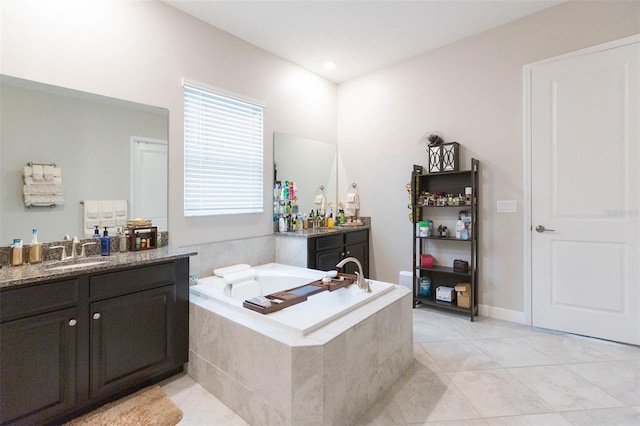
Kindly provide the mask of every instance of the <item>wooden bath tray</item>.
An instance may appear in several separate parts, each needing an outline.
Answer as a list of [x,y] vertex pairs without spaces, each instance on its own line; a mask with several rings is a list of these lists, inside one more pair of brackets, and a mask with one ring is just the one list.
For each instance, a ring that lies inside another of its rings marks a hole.
[[[306,301],[309,296],[325,291],[334,291],[352,284],[356,279],[355,275],[339,273],[337,277],[332,279],[331,282],[325,284],[320,280],[313,281],[307,284],[290,289],[250,299],[243,302],[243,307],[247,308],[260,313],[266,314],[281,310],[287,307]],[[269,303],[269,306],[263,306]]]

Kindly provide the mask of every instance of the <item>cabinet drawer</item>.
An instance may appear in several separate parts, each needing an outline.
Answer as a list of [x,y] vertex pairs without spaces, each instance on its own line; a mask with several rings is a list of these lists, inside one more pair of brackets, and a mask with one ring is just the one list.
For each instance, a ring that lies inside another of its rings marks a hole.
[[345,245],[353,244],[358,243],[363,243],[368,241],[368,230],[361,230],[363,231],[359,231],[349,232],[345,234]]
[[315,250],[323,250],[340,247],[343,245],[343,234],[335,234],[333,235],[324,236],[315,238]]
[[62,308],[76,305],[78,301],[78,279],[70,279],[33,286],[26,286],[14,289],[11,289],[0,292],[0,321],[20,318],[40,313],[48,312]]
[[121,271],[91,276],[89,279],[89,293],[91,299],[97,299],[132,293],[147,289],[158,287],[174,283],[176,279],[174,263],[171,262]]

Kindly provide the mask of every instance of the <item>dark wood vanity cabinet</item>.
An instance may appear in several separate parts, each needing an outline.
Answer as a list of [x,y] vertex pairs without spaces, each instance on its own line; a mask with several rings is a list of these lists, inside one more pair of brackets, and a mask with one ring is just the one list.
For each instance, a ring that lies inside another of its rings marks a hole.
[[172,261],[111,272],[82,275],[72,280],[47,282],[0,291],[0,423],[30,424],[64,420],[180,371],[188,359],[188,257]]
[[[307,254],[307,264],[308,268],[323,270],[327,271],[336,269],[336,264],[346,257],[355,257],[361,262],[365,277],[369,277],[369,229],[347,232],[329,234],[308,239]],[[344,273],[352,274],[357,270],[357,266],[353,263],[347,263],[343,269]]]

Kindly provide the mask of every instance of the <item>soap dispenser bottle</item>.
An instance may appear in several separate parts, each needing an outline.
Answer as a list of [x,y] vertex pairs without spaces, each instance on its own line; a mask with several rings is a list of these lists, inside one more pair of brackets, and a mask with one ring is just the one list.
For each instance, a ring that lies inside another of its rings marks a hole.
[[108,235],[107,226],[106,228],[105,226],[103,235],[100,239],[101,249],[101,255],[104,256],[109,256],[110,254],[110,239]]
[[99,225],[95,225],[94,227],[95,227],[94,233],[92,237],[95,238],[101,238],[99,230]]

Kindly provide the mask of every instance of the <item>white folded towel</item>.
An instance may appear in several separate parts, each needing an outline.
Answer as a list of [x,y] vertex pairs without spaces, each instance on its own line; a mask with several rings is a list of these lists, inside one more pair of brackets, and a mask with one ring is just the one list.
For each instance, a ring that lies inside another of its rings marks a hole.
[[124,217],[125,219],[127,216],[127,201],[125,200],[114,200],[113,203],[115,214],[116,217],[120,218]]
[[96,200],[88,200],[84,202],[84,207],[85,217],[89,219],[99,219],[100,215],[100,202]]
[[262,296],[260,286],[258,282],[254,280],[249,280],[232,286],[231,291],[231,297],[237,300],[242,301],[258,296]]
[[251,269],[251,266],[247,264],[238,264],[229,266],[225,267],[219,268],[213,270],[214,275],[218,276],[219,277],[223,277],[227,274],[246,270]]
[[33,173],[32,176],[35,181],[42,181],[43,179],[44,170],[42,165],[33,165],[32,168]]
[[56,177],[61,178],[61,176],[62,172],[60,167],[54,167],[53,171],[53,175],[55,179]]
[[52,181],[54,177],[54,166],[50,165],[44,165],[43,168],[43,176],[45,181]]
[[354,193],[352,193],[347,195],[347,200],[348,200],[345,204],[345,209],[344,209],[346,217],[347,216],[357,216],[357,211],[360,207],[360,203],[358,194]]
[[42,184],[31,184],[23,185],[23,194],[52,194],[61,195],[64,193],[64,189],[62,185],[46,184],[40,183]]
[[33,173],[32,168],[31,166],[24,166],[23,171],[23,177],[31,177]]
[[253,269],[248,269],[246,270],[240,271],[232,273],[224,274],[223,278],[226,283],[234,286],[240,283],[250,280],[254,280],[257,276],[257,272]]
[[33,176],[29,177],[25,177],[23,182],[27,185],[61,185],[62,183],[61,178],[59,177],[54,177],[51,181],[41,180],[39,181],[35,180]]
[[113,201],[109,200],[104,200],[100,202],[100,206],[101,218],[104,219],[110,219],[114,218],[114,208]]

